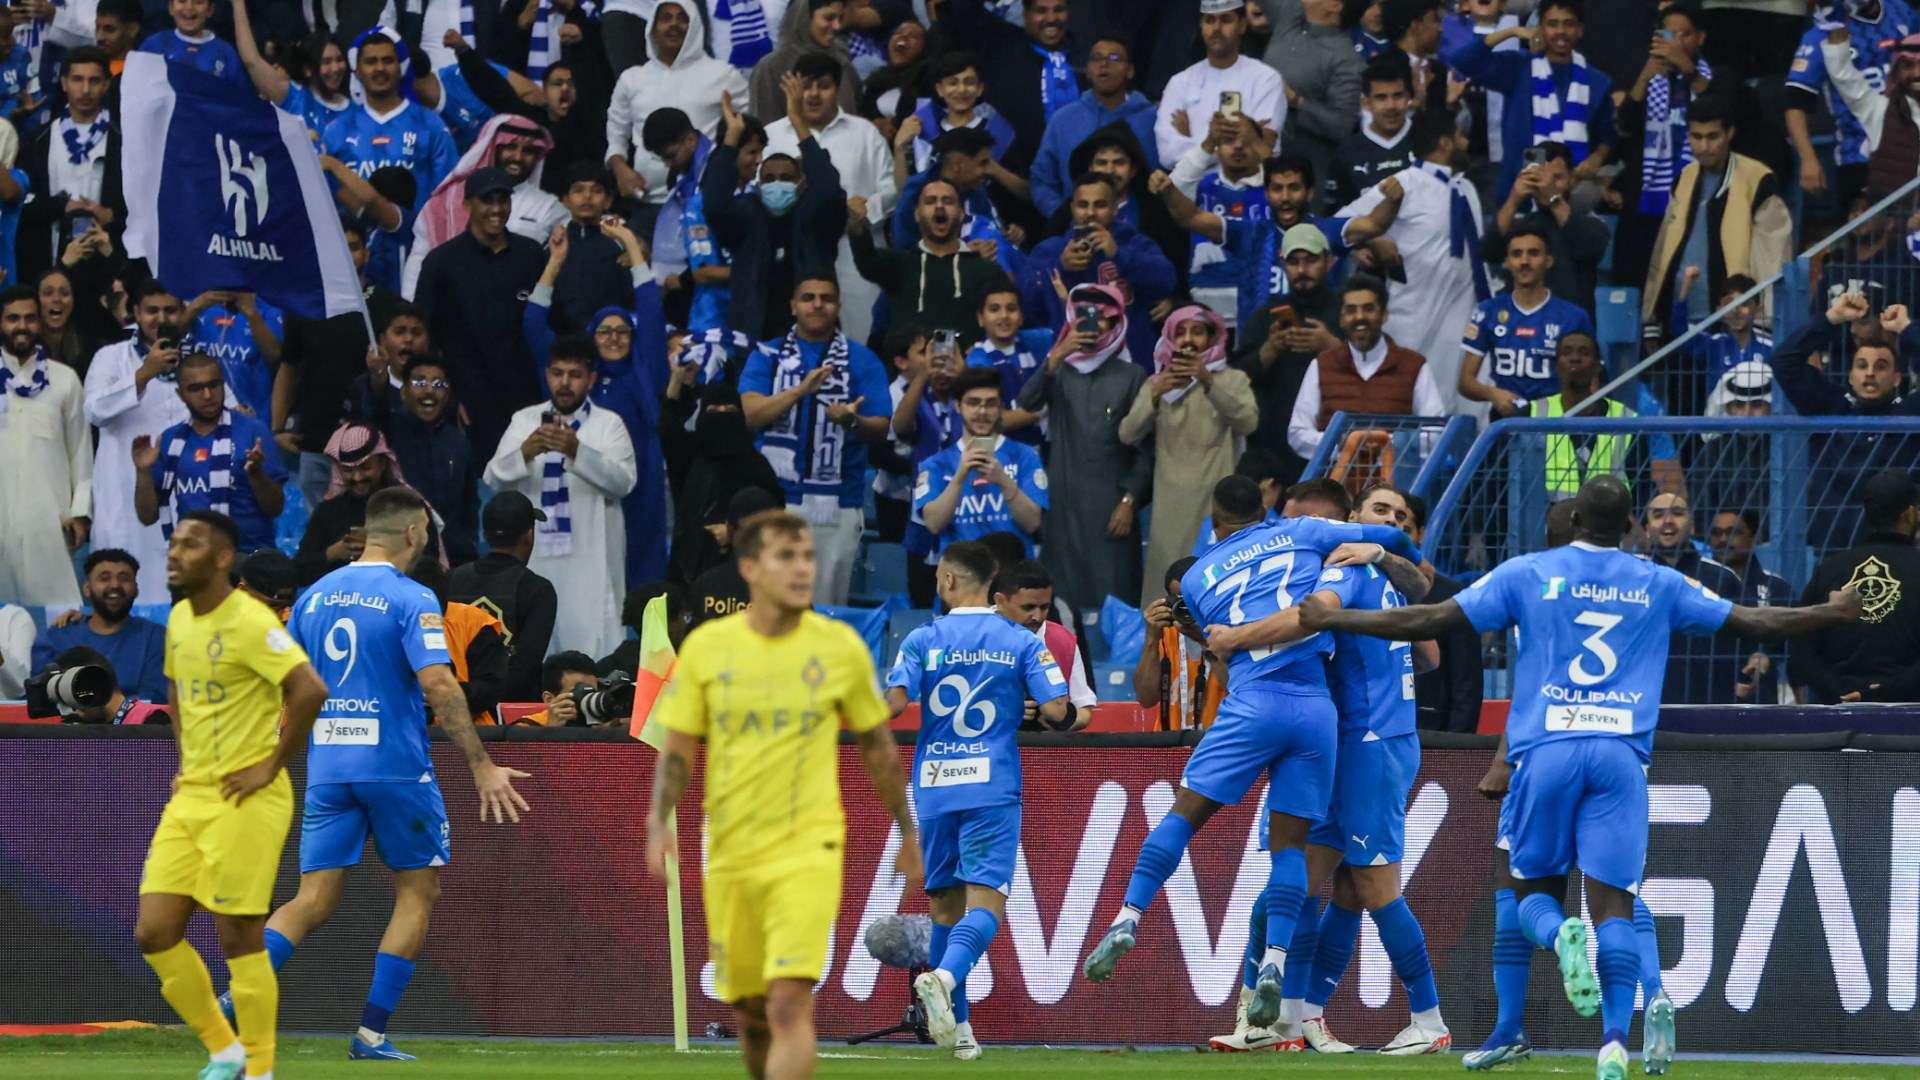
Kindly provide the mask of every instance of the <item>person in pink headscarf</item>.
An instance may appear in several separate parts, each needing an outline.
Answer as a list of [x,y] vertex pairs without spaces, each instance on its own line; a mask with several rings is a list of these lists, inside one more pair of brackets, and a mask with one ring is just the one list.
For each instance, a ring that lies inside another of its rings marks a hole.
[[1047,409],[1051,450],[1046,472],[1055,482],[1043,520],[1044,547],[1041,559],[1054,577],[1056,597],[1078,612],[1097,613],[1106,596],[1133,597],[1139,592],[1141,571],[1136,515],[1151,495],[1151,459],[1120,439],[1117,427],[1146,380],[1145,370],[1132,361],[1126,346],[1128,321],[1124,295],[1112,286],[1088,283],[1067,290],[1056,276],[1056,287],[1065,309],[1065,321],[1046,360],[1022,386],[1017,407],[1032,412]]
[[[396,458],[378,430],[362,422],[343,423],[331,436],[324,451],[333,464],[325,499],[312,509],[294,561],[296,581],[303,588],[328,572],[359,558],[365,541],[364,525],[367,502],[373,494],[390,486],[409,486]],[[440,551],[439,520],[430,510],[431,551]]]
[[500,114],[487,121],[474,142],[424,203],[414,223],[414,239],[402,276],[402,294],[412,297],[427,254],[434,248],[465,231],[469,222],[464,193],[467,178],[480,168],[492,166],[504,170],[515,184],[506,228],[510,232],[544,244],[553,228],[568,221],[570,214],[557,198],[542,187],[545,159],[554,146],[550,134],[541,125],[518,115]]
[[1121,440],[1136,446],[1153,440],[1153,483],[1156,496],[1141,602],[1143,608],[1164,593],[1164,569],[1191,551],[1208,508],[1214,484],[1231,472],[1248,436],[1259,421],[1258,404],[1246,373],[1228,366],[1225,324],[1221,316],[1204,306],[1194,305],[1175,310],[1167,319],[1154,351],[1154,374],[1142,385],[1117,430]]

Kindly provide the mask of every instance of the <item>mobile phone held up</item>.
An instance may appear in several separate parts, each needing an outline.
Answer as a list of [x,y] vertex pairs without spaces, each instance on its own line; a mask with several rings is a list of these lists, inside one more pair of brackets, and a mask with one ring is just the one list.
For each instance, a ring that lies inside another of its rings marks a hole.
[[1075,307],[1074,333],[1079,334],[1098,334],[1100,330],[1100,322],[1102,310],[1098,304],[1078,303]]
[[1525,167],[1536,167],[1545,165],[1547,161],[1547,150],[1543,147],[1536,146],[1526,148],[1522,155]]
[[1295,308],[1290,304],[1279,304],[1270,309],[1270,316],[1273,324],[1285,330],[1292,330],[1300,327],[1300,318]]
[[1242,101],[1240,92],[1236,90],[1226,90],[1220,92],[1218,110],[1219,114],[1229,120],[1238,120],[1241,114]]

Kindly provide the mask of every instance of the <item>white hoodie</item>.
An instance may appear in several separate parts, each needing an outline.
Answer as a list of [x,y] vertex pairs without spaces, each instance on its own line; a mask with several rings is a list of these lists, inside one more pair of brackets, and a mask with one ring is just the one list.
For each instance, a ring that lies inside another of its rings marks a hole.
[[667,198],[669,173],[665,162],[641,147],[641,134],[645,121],[656,108],[673,107],[685,112],[697,130],[716,138],[721,123],[721,93],[729,93],[737,108],[747,108],[748,83],[745,75],[728,62],[708,56],[705,46],[705,23],[696,5],[675,0],[661,0],[660,6],[670,3],[689,13],[691,22],[683,46],[671,66],[655,58],[650,25],[647,40],[648,62],[622,72],[613,92],[607,118],[608,157],[624,156],[647,184],[646,201],[659,205]]

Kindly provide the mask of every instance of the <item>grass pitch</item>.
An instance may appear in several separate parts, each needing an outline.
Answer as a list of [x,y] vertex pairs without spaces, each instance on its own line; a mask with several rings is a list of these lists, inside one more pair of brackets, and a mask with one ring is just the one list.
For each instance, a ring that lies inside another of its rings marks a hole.
[[[978,1080],[1085,1080],[1134,1077],[1175,1080],[1221,1077],[1364,1078],[1368,1080],[1419,1080],[1468,1077],[1456,1055],[1398,1060],[1365,1053],[1342,1059],[1268,1053],[1227,1055],[1177,1051],[1085,1050],[990,1047],[979,1061],[961,1064],[935,1048],[851,1047],[823,1044],[818,1075],[823,1078],[974,1078]],[[283,1039],[275,1072],[277,1080],[367,1080],[369,1073],[400,1073],[406,1078],[464,1078],[470,1080],[631,1080],[636,1077],[699,1080],[745,1076],[735,1045],[703,1042],[685,1055],[655,1043],[500,1040],[405,1040],[401,1047],[422,1057],[415,1063],[349,1062],[343,1037]],[[187,1031],[175,1028],[91,1035],[0,1039],[0,1074],[14,1080],[44,1080],[194,1077],[205,1061],[205,1054]],[[1677,1080],[1892,1080],[1913,1075],[1913,1066],[1804,1062],[1694,1061],[1681,1058],[1670,1074]],[[1593,1065],[1587,1056],[1538,1056],[1524,1063],[1495,1070],[1495,1075],[1518,1077],[1592,1077]]]

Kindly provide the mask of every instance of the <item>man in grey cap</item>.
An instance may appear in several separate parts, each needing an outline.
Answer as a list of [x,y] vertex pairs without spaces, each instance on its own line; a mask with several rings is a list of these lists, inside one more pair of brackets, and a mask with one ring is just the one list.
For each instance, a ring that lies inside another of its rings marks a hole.
[[465,402],[473,445],[481,448],[496,445],[512,412],[542,399],[541,387],[521,327],[523,305],[546,265],[542,244],[507,230],[516,181],[502,169],[488,165],[469,174],[464,185],[467,228],[426,255],[412,299],[427,311],[430,336],[450,362],[453,382],[465,387],[485,387],[487,392],[470,394]]
[[1270,451],[1281,461],[1283,486],[1298,480],[1306,462],[1290,446],[1286,430],[1307,369],[1317,355],[1340,344],[1336,329],[1339,325],[1340,298],[1327,282],[1335,261],[1325,236],[1317,226],[1303,222],[1288,229],[1276,245],[1287,285],[1285,293],[1257,306],[1250,315],[1243,314],[1234,365],[1249,375],[1260,409],[1261,423],[1248,440],[1248,445]]
[[552,584],[527,566],[533,550],[535,525],[547,516],[522,493],[510,490],[495,495],[482,511],[482,533],[490,551],[476,561],[454,569],[448,577],[447,600],[474,605],[500,619],[511,658],[501,701],[539,701],[540,671],[557,617],[557,594]]

